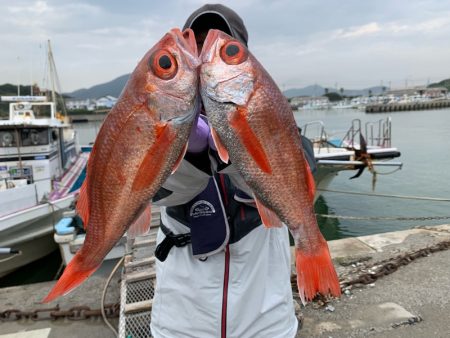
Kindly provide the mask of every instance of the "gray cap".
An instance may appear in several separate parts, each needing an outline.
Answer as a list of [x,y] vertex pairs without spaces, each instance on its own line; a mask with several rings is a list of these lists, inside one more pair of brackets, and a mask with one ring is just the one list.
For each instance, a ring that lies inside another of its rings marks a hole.
[[240,18],[238,14],[231,9],[221,4],[206,4],[195,11],[191,14],[184,25],[183,30],[187,28],[192,28],[195,34],[199,33],[195,29],[219,29],[229,34],[236,39],[247,45],[248,39],[248,34],[242,19]]

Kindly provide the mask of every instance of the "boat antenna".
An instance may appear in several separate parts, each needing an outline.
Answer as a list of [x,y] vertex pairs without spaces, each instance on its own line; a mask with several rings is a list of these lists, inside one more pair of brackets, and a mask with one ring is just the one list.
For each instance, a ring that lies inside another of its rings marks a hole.
[[17,56],[17,59],[19,67],[18,75],[17,88],[17,96],[20,96],[20,58],[21,57]]

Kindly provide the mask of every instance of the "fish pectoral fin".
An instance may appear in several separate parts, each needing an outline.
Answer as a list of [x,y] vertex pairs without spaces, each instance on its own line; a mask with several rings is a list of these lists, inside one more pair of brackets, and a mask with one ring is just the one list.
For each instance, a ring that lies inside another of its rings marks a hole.
[[277,217],[276,213],[266,207],[255,197],[256,207],[257,205],[258,212],[265,227],[268,228],[277,227],[281,227],[282,223],[278,216]]
[[304,252],[304,251],[296,247],[295,251],[296,259],[297,283],[300,298],[303,304],[311,300],[319,293],[326,296],[326,295],[330,294],[335,297],[339,297],[341,295],[341,291],[338,277],[335,270],[328,248],[327,244],[325,241],[312,253]]
[[229,122],[234,131],[235,131],[241,142],[255,162],[260,169],[264,172],[270,174],[272,173],[272,169],[270,165],[269,159],[265,151],[263,146],[257,136],[252,129],[248,122],[247,118],[248,112],[246,108],[242,107],[238,107],[235,112],[231,114]]
[[228,163],[229,161],[229,155],[227,150],[223,144],[219,136],[215,130],[214,128],[210,128],[211,132],[211,135],[217,150],[220,158],[223,161],[221,162]]
[[188,147],[188,143],[186,143],[186,144],[180,154],[180,155],[175,163],[173,168],[171,174],[174,174],[176,172],[180,165],[187,151]]
[[133,182],[131,190],[133,192],[144,190],[153,183],[162,169],[162,167],[167,161],[167,153],[170,146],[176,138],[176,134],[172,129],[168,123],[160,123],[155,126],[155,132],[156,138],[155,142],[151,145],[142,161],[141,162],[136,177]]
[[131,225],[127,231],[127,237],[131,239],[147,234],[150,229],[151,221],[151,204],[149,203],[147,207],[144,210],[135,220]]
[[86,268],[82,258],[81,257],[81,251],[79,251],[75,256],[69,263],[65,269],[63,275],[59,279],[52,289],[42,302],[47,303],[61,296],[65,295],[74,289],[81,284],[91,275],[97,270],[100,265],[98,266]]
[[76,210],[83,223],[84,230],[85,228],[86,230],[88,225],[89,219],[89,206],[88,202],[87,185],[87,176],[86,176],[80,189],[79,193],[79,197],[76,204]]

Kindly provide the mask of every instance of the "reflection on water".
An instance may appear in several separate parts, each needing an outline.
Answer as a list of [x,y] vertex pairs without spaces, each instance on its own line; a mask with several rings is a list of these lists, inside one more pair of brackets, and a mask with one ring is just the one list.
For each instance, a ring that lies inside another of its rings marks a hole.
[[93,122],[81,123],[74,123],[74,127],[77,133],[79,145],[87,145],[92,144],[95,140],[96,135],[97,135],[101,125],[101,121],[91,121]]
[[319,227],[326,240],[332,240],[339,239],[345,237],[342,232],[340,228],[340,224],[339,219],[322,217],[318,216],[321,214],[325,215],[334,214],[333,210],[330,209],[324,196],[320,195],[315,203],[315,211],[317,215],[317,219]]

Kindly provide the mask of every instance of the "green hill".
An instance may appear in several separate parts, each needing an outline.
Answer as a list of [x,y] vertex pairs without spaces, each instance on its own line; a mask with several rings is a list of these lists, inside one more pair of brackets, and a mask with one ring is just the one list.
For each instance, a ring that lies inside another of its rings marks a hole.
[[450,79],[446,79],[439,82],[430,84],[428,87],[428,88],[439,87],[444,87],[448,89],[450,92]]
[[[4,85],[0,85],[0,95],[2,96],[6,96],[17,95],[17,85],[7,84],[2,84]],[[28,85],[20,85],[20,91],[21,95],[30,95],[30,86]]]

